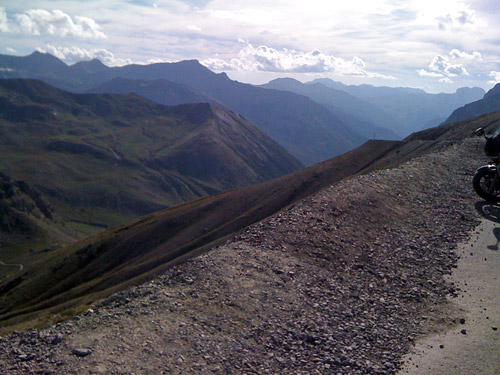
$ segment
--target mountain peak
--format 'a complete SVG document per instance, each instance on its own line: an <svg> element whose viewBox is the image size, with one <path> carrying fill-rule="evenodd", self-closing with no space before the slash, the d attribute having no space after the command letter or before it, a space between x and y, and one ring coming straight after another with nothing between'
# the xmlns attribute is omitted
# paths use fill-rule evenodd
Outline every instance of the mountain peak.
<svg viewBox="0 0 500 375"><path fill-rule="evenodd" d="M48 63L56 65L64 66L68 66L62 61L60 59L49 53L42 52L38 51L34 51L33 53L25 57L27 58L27 59L35 62L39 64L42 63Z"/></svg>
<svg viewBox="0 0 500 375"><path fill-rule="evenodd" d="M484 96L484 98L486 98L494 96L499 96L500 94L500 83L496 83L494 87L487 92Z"/></svg>
<svg viewBox="0 0 500 375"><path fill-rule="evenodd" d="M85 61L81 61L74 64L70 66L70 69L74 71L75 70L81 70L87 73L98 73L103 72L109 69L109 68L98 59L91 59L93 60Z"/></svg>

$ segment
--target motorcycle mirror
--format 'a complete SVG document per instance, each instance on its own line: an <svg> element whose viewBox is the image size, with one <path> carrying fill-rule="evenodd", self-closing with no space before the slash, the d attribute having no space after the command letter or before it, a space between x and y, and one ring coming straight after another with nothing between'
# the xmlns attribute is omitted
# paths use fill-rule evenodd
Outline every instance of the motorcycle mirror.
<svg viewBox="0 0 500 375"><path fill-rule="evenodd" d="M481 128L479 128L475 131L475 135L478 136L483 136L485 134L484 129L480 127Z"/></svg>

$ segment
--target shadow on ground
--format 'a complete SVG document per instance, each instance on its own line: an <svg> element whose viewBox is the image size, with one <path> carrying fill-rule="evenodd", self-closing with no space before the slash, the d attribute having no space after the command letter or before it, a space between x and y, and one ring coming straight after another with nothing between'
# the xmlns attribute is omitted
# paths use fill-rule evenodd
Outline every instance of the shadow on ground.
<svg viewBox="0 0 500 375"><path fill-rule="evenodd" d="M475 207L481 216L490 221L500 224L500 206L496 204L491 203L484 201L479 201L475 203ZM499 250L500 236L500 227L498 227L493 229L493 234L496 240L496 244L487 246L488 249L497 251Z"/></svg>

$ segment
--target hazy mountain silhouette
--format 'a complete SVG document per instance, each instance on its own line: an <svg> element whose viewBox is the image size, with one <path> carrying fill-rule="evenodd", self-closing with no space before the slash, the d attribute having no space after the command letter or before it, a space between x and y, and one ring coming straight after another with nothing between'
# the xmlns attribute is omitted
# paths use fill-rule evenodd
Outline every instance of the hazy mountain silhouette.
<svg viewBox="0 0 500 375"><path fill-rule="evenodd" d="M464 106L456 109L444 122L446 123L450 123L467 120L484 114L489 113L500 111L500 83L497 83L494 87L485 94L483 98L474 102L467 104Z"/></svg>
<svg viewBox="0 0 500 375"><path fill-rule="evenodd" d="M371 137L371 135L376 134L377 138L391 140L400 139L401 137L387 127L394 128L398 126L397 121L379 108L344 91L331 88L318 83L312 84L304 84L292 78L279 78L259 87L289 91L306 96L324 106L328 109L344 123L354 129L359 133Z"/></svg>
<svg viewBox="0 0 500 375"><path fill-rule="evenodd" d="M224 107L242 115L257 126L262 131L277 142L293 155L306 164L311 164L345 152L363 143L369 136L359 134L322 106L308 98L288 92L269 90L230 80L225 73L215 74L195 60L183 61L176 63L163 63L147 65L131 65L109 68L94 60L69 66L52 56L37 52L25 57L16 57L0 55L0 68L4 78L26 77L37 78L63 89L78 92L87 91L117 77L141 81L150 81L165 80L186 86L200 94L221 103ZM146 93L151 100L165 100L152 90ZM29 68L35 64L45 65L45 69ZM130 81L126 86L131 90ZM178 97L185 95L179 92ZM181 89L185 94L185 86ZM115 84L114 90L119 90Z"/></svg>
<svg viewBox="0 0 500 375"><path fill-rule="evenodd" d="M484 95L484 90L481 88L460 88L453 94L429 94L420 89L404 88L377 87L370 85L347 85L328 79L321 79L310 82L309 84L320 83L329 87L345 91L352 95L357 97L378 107L396 119L398 124L396 128L387 123L387 127L399 134L405 136L413 132L421 130L426 125L436 125L437 120L448 117L453 110L466 104L475 101Z"/></svg>
<svg viewBox="0 0 500 375"><path fill-rule="evenodd" d="M208 96L199 91L192 89L187 86L162 79L153 81L124 79L118 77L104 83L86 92L91 93L106 93L125 94L134 93L157 103L165 105L175 105L193 103L212 103L221 106L223 105L215 99Z"/></svg>

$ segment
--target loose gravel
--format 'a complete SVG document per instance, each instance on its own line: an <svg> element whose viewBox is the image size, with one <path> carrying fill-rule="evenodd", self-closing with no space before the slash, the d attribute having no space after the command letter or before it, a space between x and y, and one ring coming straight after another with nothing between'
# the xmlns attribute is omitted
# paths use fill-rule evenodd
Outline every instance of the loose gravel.
<svg viewBox="0 0 500 375"><path fill-rule="evenodd" d="M465 240L480 219L473 205L478 201L472 190L471 179L475 169L483 163L480 140L469 139L413 160L399 167L349 179L309 197L248 229L230 242L171 270L150 282L118 293L96 304L83 315L45 329L14 333L0 339L0 374L335 374L395 374L401 366L401 357L410 350L416 337L454 324L458 319L445 298L459 291L444 278L456 267L457 257L454 251L458 242Z"/></svg>

